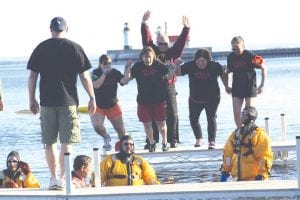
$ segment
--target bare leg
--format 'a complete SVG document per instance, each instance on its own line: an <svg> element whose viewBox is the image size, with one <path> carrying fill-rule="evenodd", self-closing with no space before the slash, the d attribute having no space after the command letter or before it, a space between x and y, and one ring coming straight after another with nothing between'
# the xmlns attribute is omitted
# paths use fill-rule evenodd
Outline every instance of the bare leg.
<svg viewBox="0 0 300 200"><path fill-rule="evenodd" d="M155 142L154 137L153 139L153 135L152 122L143 122L145 132L150 142L150 144L154 144Z"/></svg>
<svg viewBox="0 0 300 200"><path fill-rule="evenodd" d="M125 136L126 131L125 130L123 121L122 116L119 117L115 119L111 120L110 120L114 128L118 134L118 138L120 139L124 134Z"/></svg>
<svg viewBox="0 0 300 200"><path fill-rule="evenodd" d="M246 98L245 102L245 106L254 106L255 102L255 97L249 97L251 98Z"/></svg>
<svg viewBox="0 0 300 200"><path fill-rule="evenodd" d="M241 112L242 107L244 100L243 98L233 97L233 105L234 119L237 127L241 127L242 123L240 118Z"/></svg>
<svg viewBox="0 0 300 200"><path fill-rule="evenodd" d="M57 178L56 170L57 166L57 145L56 143L54 144L46 144L45 155L47 162L49 170L50 170L51 178Z"/></svg>
<svg viewBox="0 0 300 200"><path fill-rule="evenodd" d="M167 143L167 130L166 121L156 121L157 126L161 134L162 138L162 143L165 144Z"/></svg>
<svg viewBox="0 0 300 200"><path fill-rule="evenodd" d="M65 179L65 166L64 157L64 153L72 153L72 144L64 144L66 143L62 144L61 143L60 159L60 168L61 172L60 177L61 175L61 179Z"/></svg>
<svg viewBox="0 0 300 200"><path fill-rule="evenodd" d="M107 134L106 130L104 126L104 122L105 116L99 113L96 113L90 117L91 119L91 120L93 127L97 134L103 136L101 137L105 137Z"/></svg>

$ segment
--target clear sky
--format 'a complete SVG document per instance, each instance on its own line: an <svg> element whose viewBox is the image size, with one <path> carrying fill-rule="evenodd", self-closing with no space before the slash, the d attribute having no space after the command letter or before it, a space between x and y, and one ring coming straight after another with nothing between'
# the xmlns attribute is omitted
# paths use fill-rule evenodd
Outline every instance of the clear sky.
<svg viewBox="0 0 300 200"><path fill-rule="evenodd" d="M61 16L65 18L69 27L68 38L80 44L85 50L88 55L100 55L110 49L123 49L123 31L124 23L128 22L131 30L129 37L130 45L134 48L141 48L140 24L144 11L148 10L152 12L148 23L153 34L158 26L163 26L167 22L169 35L176 35L180 33L182 28L181 18L184 14L189 17L191 26L190 39L190 47L202 47L211 46L213 51L224 50L230 50L230 41L233 36L240 35L244 37L247 49L256 49L282 47L300 47L300 22L299 0L192 0L99 0L2 0L0 10L1 33L0 38L0 57L28 57L36 46L42 41L50 37L49 25L52 18L56 16Z"/></svg>

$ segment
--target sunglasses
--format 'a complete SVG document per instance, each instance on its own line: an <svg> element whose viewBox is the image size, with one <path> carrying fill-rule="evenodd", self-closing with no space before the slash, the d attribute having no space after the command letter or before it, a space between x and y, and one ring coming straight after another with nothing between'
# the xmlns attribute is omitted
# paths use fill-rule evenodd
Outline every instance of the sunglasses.
<svg viewBox="0 0 300 200"><path fill-rule="evenodd" d="M159 42L158 45L164 46L168 46L168 43L166 42Z"/></svg>
<svg viewBox="0 0 300 200"><path fill-rule="evenodd" d="M134 146L134 143L130 143L127 142L123 143L123 146Z"/></svg>
<svg viewBox="0 0 300 200"><path fill-rule="evenodd" d="M8 160L7 163L17 163L19 161L17 160Z"/></svg>

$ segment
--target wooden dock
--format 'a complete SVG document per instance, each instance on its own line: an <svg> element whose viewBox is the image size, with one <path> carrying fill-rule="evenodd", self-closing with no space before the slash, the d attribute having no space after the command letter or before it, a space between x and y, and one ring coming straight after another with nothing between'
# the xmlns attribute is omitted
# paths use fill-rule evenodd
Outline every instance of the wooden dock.
<svg viewBox="0 0 300 200"><path fill-rule="evenodd" d="M52 191L40 189L0 189L0 199L12 199L25 200L32 199L30 200L39 199L55 200L64 199L73 200L82 199L91 200L95 199L112 200L112 199L117 200L121 199L132 200L143 199L148 200L170 199L174 200L181 199L181 200L186 199L192 200L197 199L220 198L218 199L240 197L293 197L295 198L300 196L300 190L298 187L296 180L273 180L271 181L256 181L224 182L195 183L158 185L138 186L133 187L131 186L107 187L96 188L77 190L73 190L71 195L65 194L65 191Z"/></svg>

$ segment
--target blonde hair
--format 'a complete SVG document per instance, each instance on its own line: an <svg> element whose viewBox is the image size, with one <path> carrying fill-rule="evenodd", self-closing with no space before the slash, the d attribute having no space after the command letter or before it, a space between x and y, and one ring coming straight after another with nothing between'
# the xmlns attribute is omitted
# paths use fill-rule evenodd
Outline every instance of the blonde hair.
<svg viewBox="0 0 300 200"><path fill-rule="evenodd" d="M231 44L235 43L239 43L243 45L243 47L245 47L244 38L243 40L242 36L236 36L232 38L231 43Z"/></svg>

